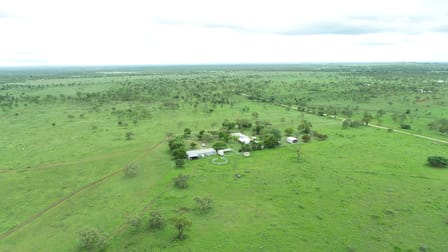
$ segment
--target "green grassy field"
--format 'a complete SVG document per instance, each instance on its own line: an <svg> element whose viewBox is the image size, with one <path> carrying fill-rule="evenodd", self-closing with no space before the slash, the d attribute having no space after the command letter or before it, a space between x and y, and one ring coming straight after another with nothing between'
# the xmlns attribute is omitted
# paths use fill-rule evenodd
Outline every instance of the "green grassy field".
<svg viewBox="0 0 448 252"><path fill-rule="evenodd" d="M297 111L302 102L295 103L290 100L312 97L306 104L306 108L352 107L354 119L361 119L363 112L384 109L387 114L370 122L398 129L403 122L412 124L411 132L446 140L447 136L427 127L428 122L446 117L446 84L437 86L431 94L416 94L414 90L421 82L430 87L437 84L419 81L447 79L442 73L430 77L428 66L417 66L418 71L402 71L403 66L390 66L395 71L382 73L383 65L372 73L360 71L369 67L348 66L342 67L313 65L309 66L284 66L177 68L132 68L95 70L77 69L52 75L38 70L28 79L17 73L1 83L0 143L0 251L77 251L79 246L79 232L86 227L94 227L108 234L106 251L448 251L448 246L442 237L448 230L448 198L447 194L448 170L429 168L426 163L427 156L436 155L447 156L447 144L365 126L342 129L340 120ZM296 130L303 118L313 123L312 129L327 135L328 140L301 143L302 157L297 160L296 147L283 141L278 148L251 152L251 157L229 156L227 165L212 165L212 157L186 162L184 169L176 168L168 150L168 138L189 128L194 132L188 141L197 141L195 135L201 130L217 129L225 119L234 120L241 118L271 122L272 127L282 130L291 127ZM183 214L193 222L184 241L175 240L176 231L171 223L161 230L148 230L147 216L151 210L158 210L167 218ZM213 200L213 207L208 213L200 213L194 200L195 196L210 196ZM173 178L181 173L190 175L189 187L181 190L173 186ZM144 216L145 223L136 231L127 224L127 217L136 215ZM340 95L348 92L377 95L367 101L356 101ZM123 167L132 163L139 165L137 177L124 177ZM363 91L356 83L367 81L383 88L373 91ZM395 112L406 115L402 122L391 117ZM416 95L431 97L423 102L414 103ZM133 132L132 140L126 140L126 132ZM291 110L278 105L290 104ZM338 110L337 116L348 117ZM117 70L119 74L103 74Z"/></svg>

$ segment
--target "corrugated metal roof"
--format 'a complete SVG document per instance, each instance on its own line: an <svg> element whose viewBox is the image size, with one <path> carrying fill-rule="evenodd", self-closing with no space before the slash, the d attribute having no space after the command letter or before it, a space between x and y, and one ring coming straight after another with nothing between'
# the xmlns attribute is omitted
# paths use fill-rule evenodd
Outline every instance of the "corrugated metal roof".
<svg viewBox="0 0 448 252"><path fill-rule="evenodd" d="M208 149L204 149L192 150L186 152L186 153L189 157L194 156L198 156L202 154L212 153L216 153L216 150L213 148L206 148Z"/></svg>

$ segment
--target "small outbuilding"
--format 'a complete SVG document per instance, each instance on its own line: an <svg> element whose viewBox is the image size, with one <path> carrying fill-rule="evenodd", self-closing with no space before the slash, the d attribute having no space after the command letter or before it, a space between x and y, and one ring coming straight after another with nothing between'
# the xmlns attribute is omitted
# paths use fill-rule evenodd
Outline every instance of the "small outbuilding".
<svg viewBox="0 0 448 252"><path fill-rule="evenodd" d="M251 138L241 133L231 133L231 136L238 137L238 141L241 143L245 144L249 144L251 142Z"/></svg>
<svg viewBox="0 0 448 252"><path fill-rule="evenodd" d="M196 159L209 156L216 155L217 152L216 151L214 148L208 148L206 149L202 149L186 151L187 157L187 158L191 160L192 159Z"/></svg>
<svg viewBox="0 0 448 252"><path fill-rule="evenodd" d="M228 152L233 150L229 148L225 148L227 149L218 150L217 153L218 155L223 156L225 155L225 152Z"/></svg>
<svg viewBox="0 0 448 252"><path fill-rule="evenodd" d="M294 144L298 143L298 139L294 137L287 137L286 141L291 144Z"/></svg>

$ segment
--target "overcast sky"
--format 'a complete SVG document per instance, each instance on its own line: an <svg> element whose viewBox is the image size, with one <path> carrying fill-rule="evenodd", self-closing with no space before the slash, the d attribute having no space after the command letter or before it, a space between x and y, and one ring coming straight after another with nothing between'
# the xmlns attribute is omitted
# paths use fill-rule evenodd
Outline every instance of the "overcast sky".
<svg viewBox="0 0 448 252"><path fill-rule="evenodd" d="M393 62L414 61L433 62L448 61L448 1L444 0L258 0L107 0L0 0L0 66L35 65L115 65L138 64L199 64L230 63L289 63L312 62Z"/></svg>

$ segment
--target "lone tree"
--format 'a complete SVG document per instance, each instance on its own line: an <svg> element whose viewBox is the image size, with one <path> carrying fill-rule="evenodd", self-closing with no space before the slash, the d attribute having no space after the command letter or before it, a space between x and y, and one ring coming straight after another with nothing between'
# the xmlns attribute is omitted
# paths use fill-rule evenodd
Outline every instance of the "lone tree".
<svg viewBox="0 0 448 252"><path fill-rule="evenodd" d="M184 240L185 238L185 236L184 231L189 228L192 224L192 223L188 218L183 215L175 217L174 216L171 220L171 221L177 230L178 231L177 238L180 240Z"/></svg>
<svg viewBox="0 0 448 252"><path fill-rule="evenodd" d="M309 134L311 131L312 126L311 122L305 121L307 120L302 120L301 124L298 126L298 130L302 133L305 134Z"/></svg>

